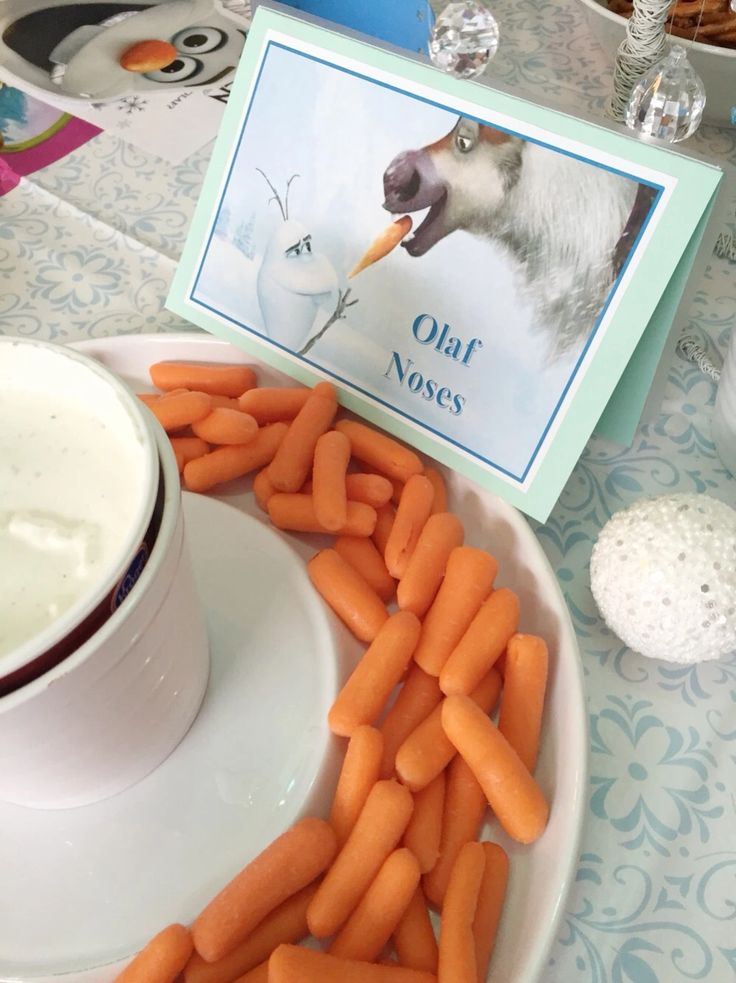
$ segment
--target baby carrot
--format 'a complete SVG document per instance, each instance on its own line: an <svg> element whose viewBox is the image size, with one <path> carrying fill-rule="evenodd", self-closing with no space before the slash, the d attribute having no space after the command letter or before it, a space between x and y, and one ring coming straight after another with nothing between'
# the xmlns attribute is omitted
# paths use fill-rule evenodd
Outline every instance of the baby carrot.
<svg viewBox="0 0 736 983"><path fill-rule="evenodd" d="M313 882L286 900L263 919L235 949L217 962L207 962L195 951L183 971L184 983L230 983L268 958L279 944L301 941L307 935L306 910L317 888L317 883Z"/></svg>
<svg viewBox="0 0 736 983"><path fill-rule="evenodd" d="M448 500L446 486L443 478L439 471L433 468L427 467L424 472L426 476L432 483L434 490L434 497L432 507L432 514L443 513L448 512Z"/></svg>
<svg viewBox="0 0 736 983"><path fill-rule="evenodd" d="M379 731L367 725L361 725L354 730L350 738L343 762L332 804L329 821L336 834L339 847L343 846L355 824L370 791L379 778L381 760L383 751L383 737Z"/></svg>
<svg viewBox="0 0 736 983"><path fill-rule="evenodd" d="M192 429L195 435L207 441L220 445L227 445L246 444L254 439L259 429L256 420L251 416L238 410L215 406L207 417L192 424Z"/></svg>
<svg viewBox="0 0 736 983"><path fill-rule="evenodd" d="M387 568L392 576L399 578L403 577L422 530L430 515L434 491L431 482L422 475L413 475L405 484L398 506L395 518L386 546L384 557Z"/></svg>
<svg viewBox="0 0 736 983"><path fill-rule="evenodd" d="M415 660L426 672L438 676L449 655L462 636L484 601L490 593L497 569L497 562L490 554L477 548L461 546L453 549L449 556L444 579L424 620L421 638L415 654Z"/></svg>
<svg viewBox="0 0 736 983"><path fill-rule="evenodd" d="M402 677L409 663L420 634L421 625L417 617L409 612L397 612L385 621L337 696L328 713L328 723L332 732L342 736L350 736L360 724L372 724L379 716L394 688Z"/></svg>
<svg viewBox="0 0 736 983"><path fill-rule="evenodd" d="M209 395L201 392L181 392L163 396L149 406L164 430L168 432L176 430L194 423L206 417L211 412L211 400Z"/></svg>
<svg viewBox="0 0 736 983"><path fill-rule="evenodd" d="M384 602L390 601L394 595L396 587L396 583L387 570L382 557L371 539L366 537L340 536L335 541L334 548L343 558L361 574Z"/></svg>
<svg viewBox="0 0 736 983"><path fill-rule="evenodd" d="M353 456L386 476L405 482L414 474L419 474L424 469L421 460L415 453L392 438L362 423L350 420L341 420L335 426L350 439Z"/></svg>
<svg viewBox="0 0 736 983"><path fill-rule="evenodd" d="M179 924L172 924L154 936L120 974L115 979L115 983L174 983L192 953L193 947L192 936L187 928Z"/></svg>
<svg viewBox="0 0 736 983"><path fill-rule="evenodd" d="M438 961L438 947L422 888L419 886L416 891L394 932L393 939L400 965L436 974Z"/></svg>
<svg viewBox="0 0 736 983"><path fill-rule="evenodd" d="M269 979L269 964L268 959L235 980L235 983L268 983Z"/></svg>
<svg viewBox="0 0 736 983"><path fill-rule="evenodd" d="M408 848L400 848L389 854L355 909L333 940L328 950L331 954L345 958L373 961L378 957L391 936L417 889L420 877L419 865L413 853Z"/></svg>
<svg viewBox="0 0 736 983"><path fill-rule="evenodd" d="M389 616L383 603L376 593L356 571L334 550L326 549L316 554L308 563L308 574L314 586L326 602L357 638L370 643L377 635L382 625L387 621ZM270 507L276 496L269 501Z"/></svg>
<svg viewBox="0 0 736 983"><path fill-rule="evenodd" d="M264 512L268 512L268 501L276 492L268 476L268 468L264 467L253 479L253 492L259 506Z"/></svg>
<svg viewBox="0 0 736 983"><path fill-rule="evenodd" d="M260 429L255 438L249 444L220 447L201 457L187 463L183 469L184 484L189 491L204 492L216 485L242 476L269 463L285 435L287 428L286 423L276 423Z"/></svg>
<svg viewBox="0 0 736 983"><path fill-rule="evenodd" d="M508 641L517 629L520 609L517 595L506 587L494 591L482 605L446 661L440 673L440 687L446 695L470 693L486 674L504 650Z"/></svg>
<svg viewBox="0 0 736 983"><path fill-rule="evenodd" d="M150 365L149 374L154 385L165 391L183 388L206 393L235 397L256 386L256 377L252 368L242 365L215 363L163 361Z"/></svg>
<svg viewBox="0 0 736 983"><path fill-rule="evenodd" d="M385 548L395 517L395 510L392 504L388 503L381 507L377 508L377 519L375 528L372 534L373 541L382 557L385 555Z"/></svg>
<svg viewBox="0 0 736 983"><path fill-rule="evenodd" d="M269 961L268 983L438 983L435 975L421 971L343 958L299 946L283 945L276 950Z"/></svg>
<svg viewBox="0 0 736 983"><path fill-rule="evenodd" d="M177 458L177 462L181 461L180 471L182 471L184 466L190 461L202 456L210 451L210 447L208 443L198 437L171 437L170 442Z"/></svg>
<svg viewBox="0 0 736 983"><path fill-rule="evenodd" d="M446 786L439 859L432 870L423 876L423 888L428 899L437 909L441 907L451 870L459 851L464 844L476 838L487 807L486 798L476 778L461 756L457 755L449 765L446 775Z"/></svg>
<svg viewBox="0 0 736 983"><path fill-rule="evenodd" d="M509 640L506 650L506 666L503 695L498 726L500 731L522 760L529 771L533 773L537 759L548 669L548 650L545 641L538 636L526 634L516 634Z"/></svg>
<svg viewBox="0 0 736 983"><path fill-rule="evenodd" d="M294 419L302 408L313 391L308 388L272 388L264 387L250 390L243 393L239 400L240 409L254 417L260 425L283 421L290 421Z"/></svg>
<svg viewBox="0 0 736 983"><path fill-rule="evenodd" d="M485 855L485 866L478 896L476 911L473 923L478 983L485 983L499 923L508 880L509 864L508 856L502 847L493 842L481 842Z"/></svg>
<svg viewBox="0 0 736 983"><path fill-rule="evenodd" d="M309 884L331 864L337 849L336 837L329 824L319 819L307 818L297 823L276 839L231 880L197 917L192 927L192 933L196 950L205 960L212 962L221 959L238 946L258 923L288 898Z"/></svg>
<svg viewBox="0 0 736 983"><path fill-rule="evenodd" d="M210 394L212 408L226 408L242 412L239 403L238 399L222 395L214 394Z"/></svg>
<svg viewBox="0 0 736 983"><path fill-rule="evenodd" d="M414 810L403 840L404 845L410 849L416 857L422 873L426 873L432 869L437 861L439 852L445 791L445 774L443 770L422 789L414 794Z"/></svg>
<svg viewBox="0 0 736 983"><path fill-rule="evenodd" d="M482 845L477 842L468 842L461 848L452 869L443 901L439 941L438 983L478 983L475 940L473 926L478 898L485 867L485 855Z"/></svg>
<svg viewBox="0 0 736 983"><path fill-rule="evenodd" d="M268 498L267 507L272 523L280 529L302 532L327 533L331 531L322 525L317 518L313 496L300 493L288 493L276 492ZM376 512L370 506L357 502L348 502L346 508L346 522L339 531L344 535L358 537L369 537L375 528ZM269 482L271 480L269 468L268 473Z"/></svg>
<svg viewBox="0 0 736 983"><path fill-rule="evenodd" d="M371 244L358 263L348 274L348 278L352 278L369 266L383 258L397 246L401 240L407 236L412 227L412 217L405 215L391 223Z"/></svg>
<svg viewBox="0 0 736 983"><path fill-rule="evenodd" d="M346 476L346 488L348 499L363 502L377 509L387 504L392 499L393 487L388 479L382 475L365 473L351 473Z"/></svg>
<svg viewBox="0 0 736 983"><path fill-rule="evenodd" d="M400 608L413 611L420 618L424 617L431 605L441 584L451 552L463 544L464 534L462 523L454 514L444 512L431 515L422 529L415 547L397 589L397 599Z"/></svg>
<svg viewBox="0 0 736 983"><path fill-rule="evenodd" d="M442 697L437 678L426 673L417 665L412 665L396 698L381 726L381 731L384 741L384 750L381 768L381 777L388 778L394 774L396 753L407 737L432 711L439 703Z"/></svg>
<svg viewBox="0 0 736 983"><path fill-rule="evenodd" d="M350 459L350 441L342 434L333 430L321 435L315 445L312 475L313 487L313 501L316 518L322 526L332 532L336 532L345 526L347 518L347 500L346 477L347 469Z"/></svg>
<svg viewBox="0 0 736 983"><path fill-rule="evenodd" d="M447 735L475 775L500 824L512 839L527 844L536 840L545 828L549 813L549 807L544 795L515 751L486 714L468 696L448 696L442 704L442 724Z"/></svg>
<svg viewBox="0 0 736 983"><path fill-rule="evenodd" d="M406 739L396 753L396 771L401 781L414 792L419 791L440 774L455 755L456 749L444 732L442 724L442 708L439 703ZM489 713L494 709L501 691L501 676L492 668L471 694L471 698L485 713Z"/></svg>
<svg viewBox="0 0 736 983"><path fill-rule="evenodd" d="M149 407L156 402L161 398L161 394L155 393L146 393L140 392L136 394L137 398Z"/></svg>
<svg viewBox="0 0 736 983"><path fill-rule="evenodd" d="M346 922L384 862L399 842L408 824L413 807L411 792L394 781L377 781L367 798L366 802L347 841L327 872L307 910L307 920L311 932L317 939L332 935Z"/></svg>
<svg viewBox="0 0 736 983"><path fill-rule="evenodd" d="M269 467L269 477L274 487L283 492L297 492L308 477L313 461L315 448L318 438L329 429L337 411L337 405L334 387L327 383L320 383L311 393L304 405L289 426L287 433Z"/></svg>

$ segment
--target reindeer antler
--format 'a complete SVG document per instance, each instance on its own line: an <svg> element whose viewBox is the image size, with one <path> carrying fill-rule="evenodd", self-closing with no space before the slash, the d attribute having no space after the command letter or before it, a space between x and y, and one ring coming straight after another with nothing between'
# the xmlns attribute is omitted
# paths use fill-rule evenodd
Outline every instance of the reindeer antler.
<svg viewBox="0 0 736 983"><path fill-rule="evenodd" d="M257 167L256 170L261 174L273 193L273 197L269 199L269 203L272 201L276 201L280 209L284 221L287 221L288 217L288 211L286 211L279 195L276 189L262 169ZM288 182L287 184L287 205L288 203Z"/></svg>
<svg viewBox="0 0 736 983"><path fill-rule="evenodd" d="M288 210L288 199L290 186L293 180L301 176L297 172L288 179L286 186L285 199L285 205L286 219L288 220L289 215Z"/></svg>

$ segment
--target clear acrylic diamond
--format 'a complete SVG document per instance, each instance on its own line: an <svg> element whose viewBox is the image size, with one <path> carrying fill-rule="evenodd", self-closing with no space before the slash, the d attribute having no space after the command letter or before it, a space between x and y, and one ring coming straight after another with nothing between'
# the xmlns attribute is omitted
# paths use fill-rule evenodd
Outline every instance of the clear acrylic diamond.
<svg viewBox="0 0 736 983"><path fill-rule="evenodd" d="M462 0L448 4L438 16L433 29L429 49L431 59L438 68L461 78L472 78L482 74L491 58L495 55L499 41L499 32L496 20L486 5L478 0Z"/></svg>
<svg viewBox="0 0 736 983"><path fill-rule="evenodd" d="M673 46L669 53L640 78L633 87L625 113L625 122L629 128L645 135L656 137L670 143L680 142L695 132L701 121L706 99L705 89L702 81L689 63L685 49L680 46Z"/></svg>

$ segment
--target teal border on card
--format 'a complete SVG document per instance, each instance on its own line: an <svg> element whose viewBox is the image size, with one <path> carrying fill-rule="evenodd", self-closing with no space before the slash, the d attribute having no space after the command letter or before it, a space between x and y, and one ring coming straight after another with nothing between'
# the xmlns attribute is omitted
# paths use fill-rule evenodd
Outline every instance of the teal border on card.
<svg viewBox="0 0 736 983"><path fill-rule="evenodd" d="M261 357L307 385L328 375L342 384L341 403L476 481L542 522L546 519L663 295L723 175L719 169L608 128L580 120L481 85L456 80L427 65L286 14L259 7L253 21L182 258L166 306L217 335ZM512 476L497 465L360 388L207 305L193 296L262 72L271 46L284 49L452 112L487 123L489 114L502 113L520 123L518 131L493 120L493 126L657 189L657 196L616 280L523 475ZM634 256L639 261L628 286L617 298L618 307L586 370L580 375L580 367L596 337L599 326ZM518 483L526 479L570 389L577 381L578 388L526 489ZM634 170L617 167L553 143L556 135L631 164ZM669 202L662 202L663 184L635 172L641 167L677 180ZM649 244L640 256L640 240L657 209L661 212ZM403 87L371 76L371 69L388 72L409 84ZM330 61L329 54L357 60L363 72ZM553 139L544 140L523 130L524 124L545 129ZM321 48L327 58L300 50L299 41ZM413 91L412 83L432 90L432 97ZM269 37L274 31L286 36L290 43ZM472 102L474 111L458 107L457 102Z"/></svg>

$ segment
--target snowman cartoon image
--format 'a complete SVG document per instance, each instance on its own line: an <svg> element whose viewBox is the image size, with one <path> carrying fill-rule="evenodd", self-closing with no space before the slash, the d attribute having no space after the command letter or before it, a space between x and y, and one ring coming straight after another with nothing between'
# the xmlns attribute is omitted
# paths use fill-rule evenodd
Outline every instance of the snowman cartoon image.
<svg viewBox="0 0 736 983"><path fill-rule="evenodd" d="M271 338L293 351L304 354L311 345L307 342L315 327L315 320L320 311L333 312L340 295L337 272L328 257L316 250L312 235L304 224L290 218L288 208L289 186L297 175L289 179L283 201L265 173L259 170L273 193L272 201L277 203L283 221L276 226L267 243L257 278L257 295L266 333Z"/></svg>
<svg viewBox="0 0 736 983"><path fill-rule="evenodd" d="M146 0L132 3L125 0L4 0L0 5L0 63L19 85L43 98L44 91L73 99L100 102L179 87L209 87L222 84L236 69L246 36L245 22L228 16L217 0Z"/></svg>

